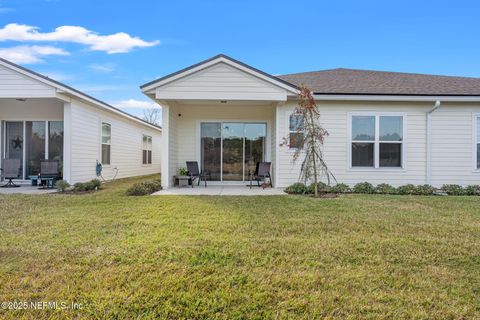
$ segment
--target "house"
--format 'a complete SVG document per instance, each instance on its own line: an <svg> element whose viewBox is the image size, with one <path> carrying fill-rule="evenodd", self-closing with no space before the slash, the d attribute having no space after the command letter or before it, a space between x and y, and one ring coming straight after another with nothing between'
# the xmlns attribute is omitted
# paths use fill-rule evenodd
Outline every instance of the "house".
<svg viewBox="0 0 480 320"><path fill-rule="evenodd" d="M299 86L305 85L313 91L319 107L322 124L330 132L324 146L326 162L338 181L352 185L359 182L388 183L396 186L409 183L439 186L443 184L480 184L480 79L387 72L339 69L274 76L224 55L217 56L141 86L143 93L163 106L162 167L162 185L171 187L178 168L184 167L187 160L197 160L203 169L209 172L210 183L244 184L257 161L271 161L273 179L275 187L285 187L299 180L300 163L292 163L292 157L302 120L293 112L296 105ZM290 144L281 144L286 137Z"/></svg>
<svg viewBox="0 0 480 320"><path fill-rule="evenodd" d="M59 159L62 178L72 183L86 181L97 177L97 161L103 165L102 176L107 179L149 174L160 173L160 150L161 128L152 125L68 86L5 60L0 59L0 140L2 168L4 159L16 158L21 160L20 179L25 180L39 173L41 159Z"/></svg>

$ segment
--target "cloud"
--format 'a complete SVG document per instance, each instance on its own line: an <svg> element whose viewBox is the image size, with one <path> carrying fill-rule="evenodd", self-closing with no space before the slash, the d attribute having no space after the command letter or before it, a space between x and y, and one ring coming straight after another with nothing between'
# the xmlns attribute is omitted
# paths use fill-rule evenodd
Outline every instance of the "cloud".
<svg viewBox="0 0 480 320"><path fill-rule="evenodd" d="M114 71L116 66L115 64L111 63L107 63L103 64L91 64L89 67L93 70L100 73L109 73Z"/></svg>
<svg viewBox="0 0 480 320"><path fill-rule="evenodd" d="M35 46L37 45L29 46L24 46L19 46L7 48L0 48L0 57L6 59L15 63L24 64L32 64L42 62L42 57L52 55L56 55L65 56L70 54L63 49L51 46Z"/></svg>
<svg viewBox="0 0 480 320"><path fill-rule="evenodd" d="M0 28L0 41L31 41L68 42L82 44L88 46L91 50L107 52L109 54L128 52L137 47L149 47L158 45L160 42L157 40L149 42L141 39L137 37L133 37L128 34L123 32L107 35L100 35L81 26L62 26L58 27L52 32L40 33L38 27L13 23Z"/></svg>
<svg viewBox="0 0 480 320"><path fill-rule="evenodd" d="M121 109L148 109L159 108L161 107L157 104L151 101L142 100L128 99L129 100L124 100L111 104L114 106Z"/></svg>

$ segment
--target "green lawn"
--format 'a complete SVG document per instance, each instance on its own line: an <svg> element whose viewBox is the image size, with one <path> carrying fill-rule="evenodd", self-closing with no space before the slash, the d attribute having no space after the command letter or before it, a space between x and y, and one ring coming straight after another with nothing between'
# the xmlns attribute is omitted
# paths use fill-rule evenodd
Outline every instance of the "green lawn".
<svg viewBox="0 0 480 320"><path fill-rule="evenodd" d="M471 319L480 317L480 197L434 197L350 195L332 199L316 199L298 196L250 197L125 197L124 190L139 178L114 182L96 194L80 195L0 196L0 301L52 301L83 304L81 310L54 310L0 311L0 318L117 318L242 318L246 319L283 318L360 318Z"/></svg>

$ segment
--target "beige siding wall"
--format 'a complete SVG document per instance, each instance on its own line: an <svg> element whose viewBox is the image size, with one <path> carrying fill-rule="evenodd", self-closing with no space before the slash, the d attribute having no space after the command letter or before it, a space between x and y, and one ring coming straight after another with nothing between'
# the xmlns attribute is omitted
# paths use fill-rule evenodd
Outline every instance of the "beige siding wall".
<svg viewBox="0 0 480 320"><path fill-rule="evenodd" d="M359 182L368 181L374 184L389 183L396 186L409 183L416 184L426 184L426 112L433 107L433 103L367 102L320 102L321 121L330 134L326 139L324 151L327 163L338 181L352 185ZM440 186L445 183L468 184L480 184L480 173L473 171L473 130L472 117L473 113L480 112L480 105L466 104L444 104L432 116L432 178L431 183L436 186ZM348 114L356 112L400 112L405 114L405 127L406 159L405 170L387 170L383 169L361 170L348 168ZM292 160L292 153L287 146L279 147L279 186L283 187L298 181L300 167L300 163L294 164ZM279 115L279 135L286 138L288 125L287 118L294 108L294 103L289 102L278 109Z"/></svg>
<svg viewBox="0 0 480 320"><path fill-rule="evenodd" d="M270 161L272 156L271 147L273 145L272 132L275 108L273 104L263 104L255 105L254 103L244 104L236 104L230 103L220 106L218 101L211 104L192 104L184 105L178 104L170 106L169 119L170 128L169 133L171 136L169 140L169 149L171 153L169 157L170 178L169 182L171 184L178 168L182 167L186 167L186 161L200 161L200 123L211 121L243 121L247 122L252 121L267 122L267 137L268 143L266 155L266 159Z"/></svg>
<svg viewBox="0 0 480 320"><path fill-rule="evenodd" d="M476 171L474 167L474 159L476 150L474 148L474 125L473 118L474 114L480 113L480 104L443 103L441 107L432 115L432 182L434 185L449 184L459 184L463 185L474 184L480 184L480 172Z"/></svg>
<svg viewBox="0 0 480 320"><path fill-rule="evenodd" d="M25 97L53 97L55 94L55 89L49 86L31 78L9 69L3 66L0 66L0 97L24 98Z"/></svg>
<svg viewBox="0 0 480 320"><path fill-rule="evenodd" d="M104 165L103 170L104 179L111 179L114 174L114 167L118 168L118 178L158 173L160 172L160 142L161 136L160 132L119 116L99 109L78 101L72 101L71 106L71 120L72 124L71 133L71 182L87 181L96 177L95 165L97 160L101 161L101 121L111 124L112 135L111 150L111 165ZM142 134L152 135L152 165L142 165Z"/></svg>
<svg viewBox="0 0 480 320"><path fill-rule="evenodd" d="M267 82L223 63L219 63L210 67L156 89L156 99L185 99L234 100L286 100L286 91Z"/></svg>

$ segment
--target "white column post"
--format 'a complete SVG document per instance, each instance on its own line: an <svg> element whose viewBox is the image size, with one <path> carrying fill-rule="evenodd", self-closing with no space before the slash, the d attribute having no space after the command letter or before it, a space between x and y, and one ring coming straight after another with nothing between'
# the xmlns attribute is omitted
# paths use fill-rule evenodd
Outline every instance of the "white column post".
<svg viewBox="0 0 480 320"><path fill-rule="evenodd" d="M170 107L166 104L162 104L162 122L161 153L161 183L164 188L168 188L172 185L169 176L169 155L170 125L170 117L169 115L170 111Z"/></svg>
<svg viewBox="0 0 480 320"><path fill-rule="evenodd" d="M72 153L71 147L72 133L72 108L70 102L64 102L63 115L64 138L63 145L63 179L71 183L71 173L72 161L71 157Z"/></svg>

